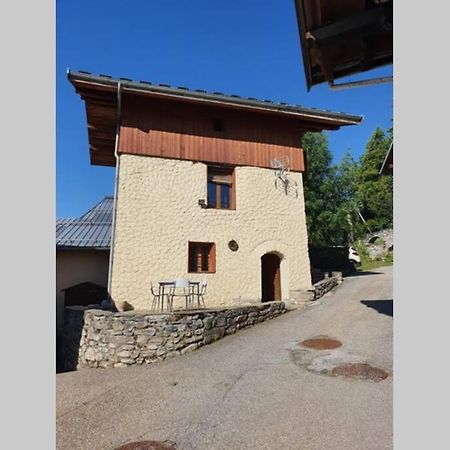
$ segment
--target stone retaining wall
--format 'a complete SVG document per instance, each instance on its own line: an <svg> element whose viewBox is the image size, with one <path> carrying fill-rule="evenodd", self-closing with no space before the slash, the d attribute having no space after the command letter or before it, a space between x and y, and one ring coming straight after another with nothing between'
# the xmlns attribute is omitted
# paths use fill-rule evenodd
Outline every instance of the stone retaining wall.
<svg viewBox="0 0 450 450"><path fill-rule="evenodd" d="M314 299L316 300L323 296L337 285L342 283L342 274L339 272L333 272L332 275L318 282L313 286L314 292Z"/></svg>
<svg viewBox="0 0 450 450"><path fill-rule="evenodd" d="M383 258L391 251L393 251L393 229L386 229L375 232L366 235L366 238L362 241L366 247L368 252L371 259ZM378 244L369 242L377 238L379 238L381 242L377 243Z"/></svg>
<svg viewBox="0 0 450 450"><path fill-rule="evenodd" d="M287 312L284 302L268 302L260 305L242 307L192 311L179 311L171 313L156 313L131 311L125 312L116 312L78 307L66 308L61 357L61 370L72 370L78 367L122 367L136 364L153 363L189 352L235 332L240 329L254 325Z"/></svg>

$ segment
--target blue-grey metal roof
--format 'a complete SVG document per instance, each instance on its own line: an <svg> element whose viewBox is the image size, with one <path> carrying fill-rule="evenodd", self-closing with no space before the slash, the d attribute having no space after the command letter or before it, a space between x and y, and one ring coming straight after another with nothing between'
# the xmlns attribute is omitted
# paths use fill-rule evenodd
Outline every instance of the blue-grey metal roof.
<svg viewBox="0 0 450 450"><path fill-rule="evenodd" d="M57 219L56 224L56 244L57 248L87 248L110 249L112 221L113 205L113 196L106 196L104 199L84 214L78 218L65 218Z"/></svg>
<svg viewBox="0 0 450 450"><path fill-rule="evenodd" d="M93 83L108 88L117 89L119 82L123 91L150 92L194 99L201 101L212 101L219 103L247 107L253 107L274 112L289 114L305 118L312 118L333 121L339 126L359 124L364 117L357 115L353 115L341 112L337 112L298 105L293 105L282 102L278 103L268 100L260 100L253 98L247 98L231 94L226 94L219 92L209 92L198 89L192 89L182 86L176 87L165 84L155 84L148 81L134 81L128 78L114 78L109 75L95 75L87 71L72 71L68 70L67 75L72 82L82 82Z"/></svg>

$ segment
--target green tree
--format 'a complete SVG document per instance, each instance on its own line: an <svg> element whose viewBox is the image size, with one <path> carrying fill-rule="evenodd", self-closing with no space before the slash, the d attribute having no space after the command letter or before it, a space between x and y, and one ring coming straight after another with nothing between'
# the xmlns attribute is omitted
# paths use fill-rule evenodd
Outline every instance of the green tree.
<svg viewBox="0 0 450 450"><path fill-rule="evenodd" d="M335 175L341 208L345 210L347 214L347 220L349 224L349 229L348 244L353 242L364 233L365 229L359 215L359 210L357 200L358 189L359 165L353 158L348 150L347 150L342 159L335 167L336 174Z"/></svg>
<svg viewBox="0 0 450 450"><path fill-rule="evenodd" d="M379 171L392 139L392 129L388 130L387 135L378 127L371 137L359 162L355 162L348 150L338 165L332 165L332 156L328 146L327 136L322 133L305 133L302 144L306 154L307 168L304 180L305 206L309 240L310 244L316 247L339 245L347 245L353 242L369 229L373 231L392 226L392 198L393 184L391 176L380 176Z"/></svg>
<svg viewBox="0 0 450 450"><path fill-rule="evenodd" d="M378 127L371 137L361 158L358 179L358 187L355 199L358 204L361 213L367 222L367 226L373 231L392 226L393 216L393 183L392 176L380 176L379 172L391 142L392 131L388 131L388 136Z"/></svg>
<svg viewBox="0 0 450 450"><path fill-rule="evenodd" d="M355 162L347 157L339 167L332 166L332 156L328 146L328 140L325 134L313 133L305 133L302 144L307 158L307 169L305 177L305 206L309 243L316 247L348 244L352 231L352 222L349 217L349 206L354 187L349 188L348 180L352 177L355 169Z"/></svg>

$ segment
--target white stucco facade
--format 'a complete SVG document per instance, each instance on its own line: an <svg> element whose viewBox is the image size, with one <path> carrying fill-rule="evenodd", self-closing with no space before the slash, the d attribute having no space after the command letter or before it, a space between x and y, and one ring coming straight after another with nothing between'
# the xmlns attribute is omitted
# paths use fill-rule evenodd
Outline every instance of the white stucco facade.
<svg viewBox="0 0 450 450"><path fill-rule="evenodd" d="M207 166L203 163L136 155L120 154L113 261L111 279L111 295L117 306L126 301L136 309L149 309L151 303L150 280L156 285L158 281L185 277L195 280L207 279L208 285L206 299L207 306L216 306L255 303L261 302L261 258L265 253L274 252L282 257L280 268L282 298L288 300L297 291L311 290L311 283L304 206L302 173L289 173L290 184L287 193L280 181L276 184L273 170L254 167L235 167L236 210L206 209L199 207L198 200L207 198ZM197 274L188 273L188 241L216 243L216 273ZM229 240L235 240L239 246L238 252L231 251L228 246Z"/></svg>

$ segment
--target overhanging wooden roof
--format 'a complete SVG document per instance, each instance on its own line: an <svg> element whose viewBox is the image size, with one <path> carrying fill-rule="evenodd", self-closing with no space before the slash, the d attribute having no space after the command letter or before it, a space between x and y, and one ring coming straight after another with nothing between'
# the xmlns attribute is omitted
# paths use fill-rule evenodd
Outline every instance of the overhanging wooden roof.
<svg viewBox="0 0 450 450"><path fill-rule="evenodd" d="M393 0L295 0L307 89L326 81L332 85L335 79L369 70L392 63L393 59Z"/></svg>
<svg viewBox="0 0 450 450"><path fill-rule="evenodd" d="M226 95L217 92L211 93L198 90L193 91L183 87L173 87L165 85L157 85L144 81L138 82L123 78L115 78L105 75L94 75L87 72L69 72L67 77L85 102L86 108L91 164L113 166L115 162L114 155L115 142L118 123L118 92L120 84L121 96L130 96L137 97L182 104L200 105L216 109L248 113L255 117L274 118L274 120L286 120L298 122L301 129L317 131L337 129L342 126L359 124L363 117L343 113L304 107L299 105L289 105L285 103L275 103L271 101L240 97L235 95Z"/></svg>

